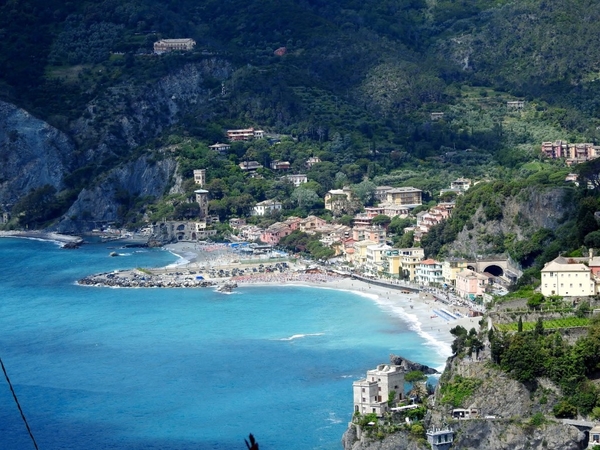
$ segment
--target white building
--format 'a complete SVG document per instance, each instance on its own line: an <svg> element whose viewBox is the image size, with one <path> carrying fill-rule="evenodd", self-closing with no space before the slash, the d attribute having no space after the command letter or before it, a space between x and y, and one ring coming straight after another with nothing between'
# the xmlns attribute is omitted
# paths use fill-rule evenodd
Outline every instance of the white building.
<svg viewBox="0 0 600 450"><path fill-rule="evenodd" d="M296 187L300 186L302 184L307 183L307 175L305 174L291 174L293 175L288 175L281 177L281 180L286 180L290 182Z"/></svg>
<svg viewBox="0 0 600 450"><path fill-rule="evenodd" d="M156 54L160 54L173 51L188 51L193 49L196 43L193 39L189 38L184 38L180 39L162 39L154 43L154 51Z"/></svg>
<svg viewBox="0 0 600 450"><path fill-rule="evenodd" d="M423 285L431 285L436 284L440 285L444 283L442 267L441 263L432 259L428 259L426 260L420 261L416 267L415 281Z"/></svg>
<svg viewBox="0 0 600 450"><path fill-rule="evenodd" d="M254 206L253 210L252 215L259 216L263 216L282 209L282 203L276 200L266 200L259 203Z"/></svg>
<svg viewBox="0 0 600 450"><path fill-rule="evenodd" d="M541 271L541 293L545 296L551 296L555 295L564 296L590 296L596 294L596 278L592 274L590 267L577 260L560 256L548 263Z"/></svg>
<svg viewBox="0 0 600 450"><path fill-rule="evenodd" d="M353 382L354 411L363 414L374 413L381 416L390 409L388 402L391 393L393 392L392 405L402 398L404 387L404 372L401 366L386 364L379 364L376 369L367 371L366 378Z"/></svg>

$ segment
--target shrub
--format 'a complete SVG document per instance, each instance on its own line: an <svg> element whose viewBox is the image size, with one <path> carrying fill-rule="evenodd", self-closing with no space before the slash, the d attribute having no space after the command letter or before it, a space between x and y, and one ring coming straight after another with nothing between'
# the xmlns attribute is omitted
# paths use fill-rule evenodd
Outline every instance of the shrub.
<svg viewBox="0 0 600 450"><path fill-rule="evenodd" d="M553 409L553 414L558 418L572 418L576 417L577 413L577 408L570 403L566 400L561 400Z"/></svg>

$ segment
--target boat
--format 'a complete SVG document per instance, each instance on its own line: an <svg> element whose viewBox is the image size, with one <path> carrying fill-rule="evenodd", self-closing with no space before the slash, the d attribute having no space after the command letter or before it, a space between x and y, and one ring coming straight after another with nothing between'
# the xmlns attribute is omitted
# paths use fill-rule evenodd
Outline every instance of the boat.
<svg viewBox="0 0 600 450"><path fill-rule="evenodd" d="M113 251L113 253L112 251L109 255L112 257L120 256L119 255L118 253Z"/></svg>

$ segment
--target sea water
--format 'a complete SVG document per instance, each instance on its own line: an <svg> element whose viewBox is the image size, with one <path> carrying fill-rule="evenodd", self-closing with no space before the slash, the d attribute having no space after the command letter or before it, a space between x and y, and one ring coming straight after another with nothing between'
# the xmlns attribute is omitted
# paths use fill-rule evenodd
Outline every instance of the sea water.
<svg viewBox="0 0 600 450"><path fill-rule="evenodd" d="M119 257L110 257L116 243L90 244L75 250L62 249L56 243L17 239L0 239L0 354L38 446L43 450L68 449L243 449L249 433L253 433L263 450L341 449L340 439L353 413L352 383L394 353L438 368L442 365L448 350L414 332L415 324L406 321L407 316L364 294L297 286L241 287L228 296L210 288L188 289L117 289L77 286L76 280L89 274L127 268L165 266L177 258L165 250L118 249ZM0 373L0 449L27 449L34 448L4 376Z"/></svg>

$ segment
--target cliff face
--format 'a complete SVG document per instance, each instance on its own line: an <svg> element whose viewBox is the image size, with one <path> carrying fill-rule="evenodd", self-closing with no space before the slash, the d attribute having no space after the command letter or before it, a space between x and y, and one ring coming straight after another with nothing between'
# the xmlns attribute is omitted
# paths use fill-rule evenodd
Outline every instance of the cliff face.
<svg viewBox="0 0 600 450"><path fill-rule="evenodd" d="M43 121L32 116L24 110L5 102L0 101L0 207L5 205L8 209L21 197L33 189L48 185L60 190L62 186L63 175L72 168L72 156L76 148L66 135Z"/></svg>
<svg viewBox="0 0 600 450"><path fill-rule="evenodd" d="M32 189L51 184L58 192L64 188L63 179L77 168L107 166L107 170L81 191L77 199L60 221L53 229L64 232L82 232L94 227L99 222L118 221L131 205L123 197L159 197L166 193L166 189L170 184L172 193L181 192L181 178L174 177L176 164L173 158L156 162L149 156L142 156L134 161L111 167L117 161L129 160L132 150L158 136L168 127L178 123L186 117L193 116L195 121L211 118L212 98L219 89L214 87L229 77L233 69L227 61L215 58L208 58L184 66L148 84L138 85L125 82L109 89L89 103L83 115L68 126L71 137L11 104L0 101L0 208L9 211L14 203Z"/></svg>
<svg viewBox="0 0 600 450"><path fill-rule="evenodd" d="M169 158L159 161L154 161L148 156L143 156L136 160L118 167L110 171L98 185L82 190L77 199L62 219L53 229L60 232L75 232L88 231L103 223L118 221L135 199L146 197L152 198L162 196L166 191L176 168L176 160Z"/></svg>
<svg viewBox="0 0 600 450"><path fill-rule="evenodd" d="M428 414L424 422L425 428L449 426L454 430L454 441L451 448L459 450L469 449L474 450L576 450L585 448L585 434L572 426L563 424L552 416L552 409L560 397L560 389L547 380L539 379L535 390L512 379L502 372L489 365L488 355L484 352L480 361L468 359L450 359L442 376L442 383L447 382L458 376L478 381L478 386L471 395L465 398L459 408L476 408L479 412L477 419L457 420L452 418L453 405L443 404L439 386L436 392L434 401L430 401ZM369 439L364 436L358 440L355 426L351 424L343 437L342 442L345 450L387 450L398 449L425 450L430 448L419 442L407 432L398 432L388 436L382 440ZM534 426L530 421L532 414L541 413L546 417L546 423Z"/></svg>
<svg viewBox="0 0 600 450"><path fill-rule="evenodd" d="M485 216L484 208L488 205L483 205L479 208L471 219L471 226L467 225L458 235L456 240L449 246L450 254L455 255L482 255L499 252L495 250L499 244L504 245L509 238L516 243L528 239L540 228L554 230L560 225L562 218L569 214L576 205L568 200L571 190L564 188L553 188L549 189L535 188L527 188L515 196L502 198L502 203L499 207L502 212L502 217L495 220L488 220Z"/></svg>
<svg viewBox="0 0 600 450"><path fill-rule="evenodd" d="M207 119L211 117L211 83L223 81L230 76L233 68L226 60L212 58L185 65L180 69L164 76L153 83L138 85L122 83L109 89L102 95L89 103L83 116L71 125L71 130L83 152L82 165L113 154L118 154L141 145L149 139L157 136L168 127L180 121L183 115L190 114L199 119Z"/></svg>

